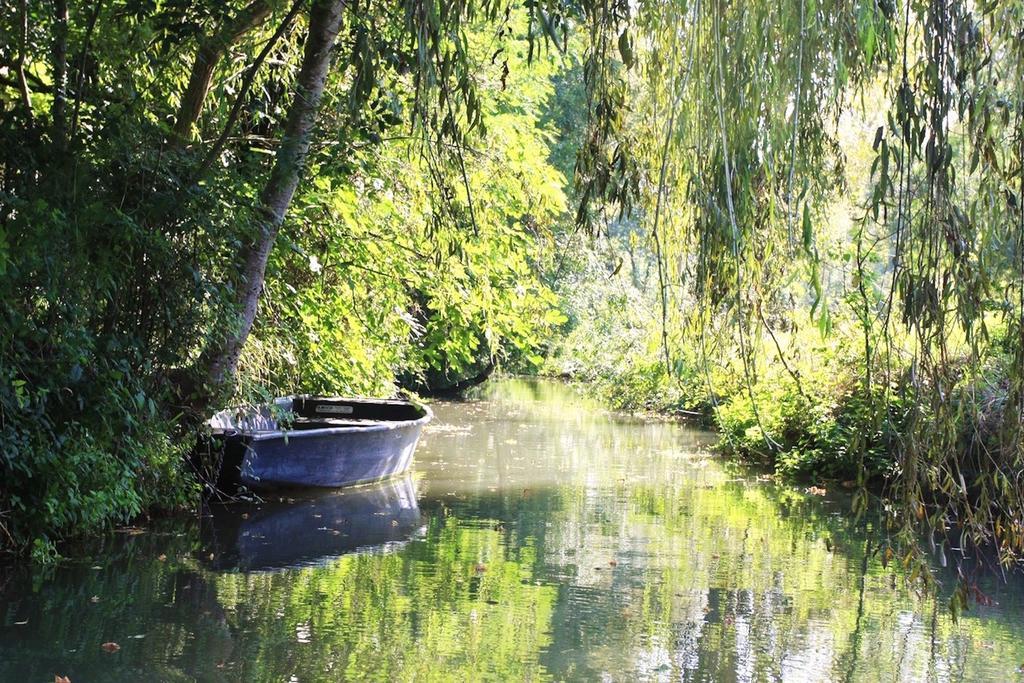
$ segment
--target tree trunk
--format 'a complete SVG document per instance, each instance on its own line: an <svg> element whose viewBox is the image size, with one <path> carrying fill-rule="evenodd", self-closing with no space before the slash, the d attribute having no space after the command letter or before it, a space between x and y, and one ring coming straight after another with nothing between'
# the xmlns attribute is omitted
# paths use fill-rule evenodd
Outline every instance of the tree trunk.
<svg viewBox="0 0 1024 683"><path fill-rule="evenodd" d="M208 354L205 364L207 379L215 387L233 379L241 351L253 325L264 280L267 261L301 176L308 152L331 59L331 51L339 31L345 0L315 0L310 11L309 29L302 63L295 88L294 97L271 174L261 194L256 240L242 251L243 268L235 303L240 311L237 329L229 331L219 348Z"/></svg>
<svg viewBox="0 0 1024 683"><path fill-rule="evenodd" d="M58 150L64 151L67 136L66 108L67 102L67 50L68 28L68 11L67 0L54 0L54 7L53 78L53 96L52 109L53 141Z"/></svg>
<svg viewBox="0 0 1024 683"><path fill-rule="evenodd" d="M293 21L303 8L306 0L293 0L293 4L271 38L267 40L261 50L247 70L242 81L241 87L237 93L223 130L206 154L200 166L193 175L191 182L197 182L204 174L223 149L239 116L256 76L270 52L274 49L280 39L289 31Z"/></svg>
<svg viewBox="0 0 1024 683"><path fill-rule="evenodd" d="M270 14L271 4L266 0L254 0L235 17L200 44L185 92L182 96L172 133L172 143L177 146L184 146L191 136L193 127L199 119L217 64L231 46L256 27Z"/></svg>
<svg viewBox="0 0 1024 683"><path fill-rule="evenodd" d="M34 117L29 89L28 87L25 69L27 47L28 25L28 11L27 0L23 0L20 4L20 12L19 21L21 34L20 37L20 46L19 53L16 65L16 70L22 103L26 110L26 118L30 128Z"/></svg>

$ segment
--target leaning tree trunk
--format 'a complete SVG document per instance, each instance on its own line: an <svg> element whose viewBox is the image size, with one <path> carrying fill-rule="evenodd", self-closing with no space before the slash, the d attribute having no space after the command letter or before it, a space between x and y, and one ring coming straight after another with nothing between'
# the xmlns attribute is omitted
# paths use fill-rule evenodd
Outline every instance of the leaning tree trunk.
<svg viewBox="0 0 1024 683"><path fill-rule="evenodd" d="M198 49L186 89L182 96L172 132L172 144L180 147L185 145L191 136L192 130L199 118L212 81L213 74L218 63L232 45L239 40L247 33L261 24L271 11L271 4L266 0L254 0L236 16L218 29L215 33L202 41Z"/></svg>
<svg viewBox="0 0 1024 683"><path fill-rule="evenodd" d="M219 386L233 379L241 351L254 323L259 299L263 286L267 261L301 176L309 148L330 63L331 52L339 30L345 0L315 0L310 12L309 30L293 100L271 174L261 194L256 240L241 253L244 264L236 300L240 315L237 327L229 332L218 348L207 356L205 365L207 380L214 386Z"/></svg>

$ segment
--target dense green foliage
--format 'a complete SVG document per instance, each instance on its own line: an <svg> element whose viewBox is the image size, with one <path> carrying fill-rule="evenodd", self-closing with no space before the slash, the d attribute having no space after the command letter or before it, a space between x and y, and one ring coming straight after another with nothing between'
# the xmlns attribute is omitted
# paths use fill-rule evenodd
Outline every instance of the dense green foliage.
<svg viewBox="0 0 1024 683"><path fill-rule="evenodd" d="M468 8L446 18L463 42L453 47L446 33L422 35L424 17L396 20L388 3L353 6L345 14L306 170L266 264L261 307L235 375L224 388L209 380L210 359L239 332L246 260L265 234L266 197L278 179L289 117L303 98L293 95L309 18L307 3L95 3L62 8L60 3L21 2L0 9L0 344L0 544L21 549L32 543L43 558L66 532L88 532L153 509L191 503L196 493L185 460L201 416L220 401L252 401L292 392L392 395L397 380L417 391L441 389L508 357L529 366L547 329L560 322L552 294L535 273L567 208L564 176L547 161L553 129L541 120L560 68L553 52L531 55L527 14L472 18ZM210 68L208 90L192 86ZM451 69L474 74L468 83Z"/></svg>
<svg viewBox="0 0 1024 683"><path fill-rule="evenodd" d="M285 391L391 393L397 387L440 390L507 360L529 368L561 332L561 346L548 356L605 387L616 403L708 413L735 451L770 462L784 475L836 478L855 487L854 509L864 511L871 481L883 482L892 513L888 532L911 541L920 530L959 525L971 543L995 543L1008 564L1024 550L1024 180L1024 9L1019 0L898 2L809 0L785 4L708 1L537 3L494 0L349 4L336 0L148 4L125 0L78 7L24 0L0 12L0 295L1 536L9 546L37 541L42 555L66 529L84 530L188 498L188 478L179 464L199 417L221 401L256 400Z"/></svg>

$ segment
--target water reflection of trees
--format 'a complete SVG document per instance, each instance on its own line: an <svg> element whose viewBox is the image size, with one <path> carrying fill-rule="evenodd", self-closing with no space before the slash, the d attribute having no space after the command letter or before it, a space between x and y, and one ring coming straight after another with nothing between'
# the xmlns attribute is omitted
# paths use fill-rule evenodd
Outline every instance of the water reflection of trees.
<svg viewBox="0 0 1024 683"><path fill-rule="evenodd" d="M574 398L534 387L508 406L461 404L450 420L455 429L435 431L421 453L419 510L425 527L402 544L325 556L318 549L316 565L243 573L234 569L265 565L225 563L190 524L161 533L122 538L91 565L67 566L34 593L29 578L10 580L0 613L0 680L46 680L55 672L72 674L72 680L462 680L595 680L606 674L615 680L876 680L881 679L1006 680L1024 659L1024 648L1015 639L1021 624L1021 597L1008 590L994 595L1003 605L973 610L955 626L936 600L916 601L879 563L863 531L849 519L845 503L762 482L692 451L700 436L665 424L616 425L589 411L572 412ZM285 538L267 539L282 552L296 548L295 525L266 525L254 515L237 527L286 528ZM378 530L386 541L403 524L400 507L383 506ZM122 652L108 656L97 648L105 639L121 642Z"/></svg>
<svg viewBox="0 0 1024 683"><path fill-rule="evenodd" d="M541 660L554 676L686 678L783 677L865 680L905 676L952 680L1011 674L1022 652L1012 636L1020 617L1012 610L986 610L985 620L971 617L957 625L930 600L918 600L905 589L901 576L881 567L863 523L854 522L842 497L821 500L792 488L756 482L755 477L712 459L692 456L699 437L660 423L637 422L625 430L590 410L578 410L578 398L558 386L521 384L511 388L498 415L473 416L486 422L486 442L468 431L447 436L453 450L479 451L486 471L498 471L525 450L529 461L505 470L498 495L486 491L498 481L476 481L448 497L455 511L515 520L519 534L536 538L544 560L538 576L561 586L552 624L552 647ZM543 425L543 442L533 442L516 429L523 418ZM956 582L951 572L935 570L946 591ZM533 501L521 501L516 488L531 483ZM537 494L547 476L550 496ZM523 515L522 506L538 516Z"/></svg>
<svg viewBox="0 0 1024 683"><path fill-rule="evenodd" d="M566 591L556 610L553 641L572 641L579 649L567 654L553 652L543 660L549 671L590 679L611 671L618 677L697 679L873 680L899 678L945 680L978 680L1012 674L1022 650L1013 636L1019 616L1019 598L1006 610L953 624L946 611L935 612L935 600L916 600L890 570L883 570L864 532L847 517L843 502L818 500L779 486L727 481L728 475L713 463L679 463L673 469L689 471L689 484L656 483L633 486L623 496L612 487L596 495L582 483L575 497L567 495L567 507L578 506L563 522L565 531L548 530L546 558L574 556L579 573L574 584L591 588ZM948 571L940 577L949 587L954 580Z"/></svg>

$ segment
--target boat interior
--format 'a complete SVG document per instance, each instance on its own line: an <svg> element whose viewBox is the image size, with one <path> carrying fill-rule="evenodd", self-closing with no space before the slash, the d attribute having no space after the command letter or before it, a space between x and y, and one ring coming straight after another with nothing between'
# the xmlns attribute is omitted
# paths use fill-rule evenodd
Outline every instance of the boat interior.
<svg viewBox="0 0 1024 683"><path fill-rule="evenodd" d="M404 401L315 397L300 396L292 399L291 409L298 420L325 421L363 422L368 421L381 422L416 420L425 414L422 408L410 402Z"/></svg>
<svg viewBox="0 0 1024 683"><path fill-rule="evenodd" d="M213 430L236 431L273 431L284 429L301 431L337 427L365 425L374 423L407 421L419 419L427 413L423 408L407 401L303 396L278 399L273 407L264 407L256 411L226 410L216 414L210 423Z"/></svg>

